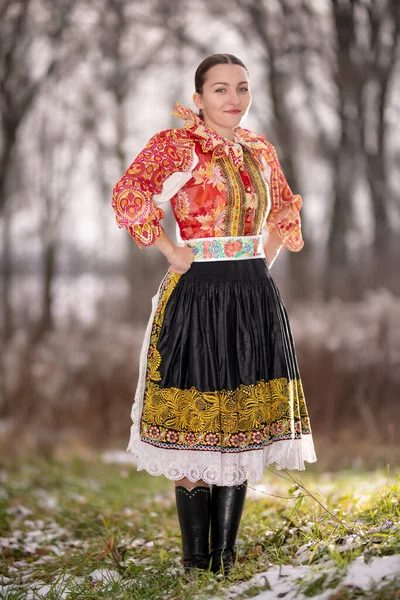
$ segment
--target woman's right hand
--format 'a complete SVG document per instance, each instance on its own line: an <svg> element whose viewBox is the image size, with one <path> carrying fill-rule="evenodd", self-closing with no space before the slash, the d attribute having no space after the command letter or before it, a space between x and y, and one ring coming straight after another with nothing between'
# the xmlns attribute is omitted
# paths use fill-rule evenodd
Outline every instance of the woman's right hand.
<svg viewBox="0 0 400 600"><path fill-rule="evenodd" d="M172 271L177 273L182 274L186 273L190 268L194 260L194 254L191 248L187 246L182 247L174 245L172 252L167 256L167 258L171 265L169 269L170 273Z"/></svg>

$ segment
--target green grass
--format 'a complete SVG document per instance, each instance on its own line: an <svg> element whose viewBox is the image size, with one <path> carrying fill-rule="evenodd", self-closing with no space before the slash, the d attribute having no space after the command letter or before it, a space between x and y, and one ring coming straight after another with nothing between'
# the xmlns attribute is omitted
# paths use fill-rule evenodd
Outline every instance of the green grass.
<svg viewBox="0 0 400 600"><path fill-rule="evenodd" d="M25 600L30 589L29 598L68 599L149 599L188 600L219 597L246 598L253 597L270 586L267 580L258 581L254 576L273 567L298 566L310 567L308 574L293 584L308 598L329 587L333 600L350 600L361 598L400 599L400 582L391 582L366 592L341 587L340 583L350 563L359 555L369 560L373 557L400 554L399 502L400 494L400 478L390 471L370 473L344 472L330 476L310 473L303 474L300 487L284 473L267 472L263 484L250 489L240 532L238 562L229 579L203 572L189 580L182 574L180 540L174 502L173 484L160 477L151 477L125 465L108 465L99 460L85 461L76 459L63 462L28 462L1 472L0 517L1 556L0 561L0 590L3 577L3 598L10 600ZM107 570L103 580L96 580L95 570Z"/></svg>

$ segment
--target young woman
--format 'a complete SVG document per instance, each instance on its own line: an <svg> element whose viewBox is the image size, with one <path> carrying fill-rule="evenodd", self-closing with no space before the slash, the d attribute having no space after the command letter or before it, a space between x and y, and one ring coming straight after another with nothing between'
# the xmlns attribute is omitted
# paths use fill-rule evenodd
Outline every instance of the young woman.
<svg viewBox="0 0 400 600"><path fill-rule="evenodd" d="M292 193L282 173L274 147L258 135L240 127L251 103L248 71L239 59L229 54L216 54L205 59L196 70L194 101L200 115L178 104L173 113L184 120L183 128L165 130L152 137L114 189L113 203L119 227L126 227L139 246L155 245L166 257L171 265L153 301L153 308L142 350L138 387L132 411L131 440L128 449L137 455L139 469L175 480L177 508L182 535L184 568L229 572L235 559L234 547L245 499L247 482L260 482L265 466L274 462L279 468L304 469L304 461L316 461L308 416L287 314L269 270L282 247L298 252L303 247L299 216L301 197ZM179 230L178 245L169 238L162 227L163 205L170 201Z"/></svg>

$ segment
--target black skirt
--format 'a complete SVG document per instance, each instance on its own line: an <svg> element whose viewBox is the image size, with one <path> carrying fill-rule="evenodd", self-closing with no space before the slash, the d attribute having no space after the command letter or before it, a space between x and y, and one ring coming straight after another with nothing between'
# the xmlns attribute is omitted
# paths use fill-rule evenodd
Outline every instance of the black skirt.
<svg viewBox="0 0 400 600"><path fill-rule="evenodd" d="M261 480L265 464L275 463L280 468L304 469L304 461L316 461L309 421L288 317L279 292L271 276L265 258L252 259L194 263L186 274L167 273L154 302L154 308L143 350L142 363L146 352L146 367L144 376L144 363L132 415L134 421L129 449L137 454L139 467L157 475L162 473L173 480L188 476L193 482L200 479L220 485L234 485L246 479L255 482Z"/></svg>

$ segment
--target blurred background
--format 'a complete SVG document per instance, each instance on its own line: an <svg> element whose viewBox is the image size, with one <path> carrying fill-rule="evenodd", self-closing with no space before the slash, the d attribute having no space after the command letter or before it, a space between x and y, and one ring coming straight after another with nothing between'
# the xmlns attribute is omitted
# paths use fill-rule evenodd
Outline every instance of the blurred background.
<svg viewBox="0 0 400 600"><path fill-rule="evenodd" d="M396 0L71 0L0 0L0 197L1 275L0 452L5 456L29 452L45 456L98 449L126 447L141 344L153 297L168 264L154 248L139 250L126 232L117 229L111 205L111 189L149 138L159 130L182 125L170 113L176 100L192 108L193 78L197 66L209 53L226 52L238 55L249 68L254 102L244 126L266 136L276 147L291 189L304 197L302 216L305 247L301 253L282 252L272 271L288 307L321 467L399 465L400 302L399 247L400 128L400 3ZM171 213L166 215L166 229L174 231Z"/></svg>

